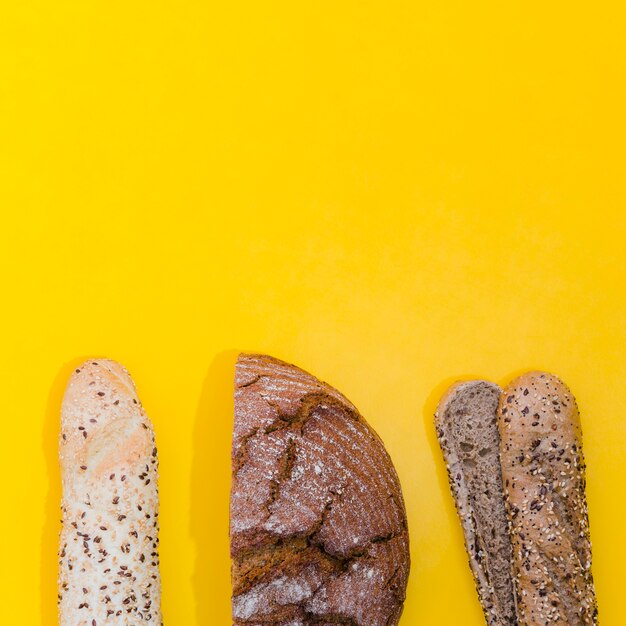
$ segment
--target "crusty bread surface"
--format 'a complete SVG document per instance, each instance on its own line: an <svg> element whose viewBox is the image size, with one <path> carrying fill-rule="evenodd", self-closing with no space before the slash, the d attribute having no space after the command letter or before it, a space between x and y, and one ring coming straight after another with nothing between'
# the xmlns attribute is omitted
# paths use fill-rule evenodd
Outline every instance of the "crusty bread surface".
<svg viewBox="0 0 626 626"><path fill-rule="evenodd" d="M501 395L498 412L498 424L500 429L502 470L513 545L513 570L517 591L519 625L525 626L578 626L597 624L597 608L591 569L591 549L585 488L585 464L583 456L581 424L577 405L571 392L558 377L544 372L529 372L512 381Z"/></svg>
<svg viewBox="0 0 626 626"><path fill-rule="evenodd" d="M244 354L237 359L235 387L235 417L232 447L232 477L230 530L233 586L232 613L235 626L308 626L326 624L350 624L354 626L393 626L398 623L403 605L409 569L409 550L406 514L398 477L381 441L350 402L336 390L298 368L268 356Z"/></svg>
<svg viewBox="0 0 626 626"><path fill-rule="evenodd" d="M68 383L62 405L59 450L63 486L62 505L62 526L59 551L59 626L122 626L142 624L161 624L159 560L158 555L158 499L157 482L158 462L153 428L141 405L132 380L127 371L116 362L104 359L93 359L84 363L73 372Z"/></svg>

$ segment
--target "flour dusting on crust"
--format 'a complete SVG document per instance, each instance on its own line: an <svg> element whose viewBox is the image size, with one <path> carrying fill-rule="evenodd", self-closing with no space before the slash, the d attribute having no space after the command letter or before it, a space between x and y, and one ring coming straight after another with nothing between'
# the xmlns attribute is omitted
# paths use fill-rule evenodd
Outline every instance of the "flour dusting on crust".
<svg viewBox="0 0 626 626"><path fill-rule="evenodd" d="M231 494L231 554L233 561L233 623L239 625L274 624L284 626L343 623L359 626L395 626L401 615L409 569L408 537L405 510L398 478L381 441L344 395L296 367L264 355L240 355L236 369L235 414L232 452L233 478Z"/></svg>

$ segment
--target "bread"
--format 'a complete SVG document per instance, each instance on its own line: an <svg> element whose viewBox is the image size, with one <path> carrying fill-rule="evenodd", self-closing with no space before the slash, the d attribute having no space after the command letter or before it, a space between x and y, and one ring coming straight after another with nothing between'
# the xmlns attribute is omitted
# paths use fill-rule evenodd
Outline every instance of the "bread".
<svg viewBox="0 0 626 626"><path fill-rule="evenodd" d="M405 509L398 477L381 441L350 402L336 390L296 367L267 356L244 354L237 359L235 386L235 416L232 447L232 483L230 509L230 533L232 564L232 615L235 626L268 625L296 626L346 624L357 626L393 626L398 623L402 610L409 569L409 547Z"/></svg>
<svg viewBox="0 0 626 626"><path fill-rule="evenodd" d="M512 381L501 396L498 412L498 423L501 436L501 458L508 512L510 517L513 548L513 569L517 592L519 623L524 626L579 626L597 623L597 608L591 569L591 550L585 489L585 466L583 458L581 424L575 400L568 388L555 375L539 372L529 372Z"/></svg>
<svg viewBox="0 0 626 626"><path fill-rule="evenodd" d="M158 531L157 455L153 428L138 399L132 379L124 368L113 361L98 359L83 363L71 376L63 399L59 447L63 486L62 505L62 525L59 556L59 626L115 626L144 624L161 624Z"/></svg>
<svg viewBox="0 0 626 626"><path fill-rule="evenodd" d="M491 626L508 626L516 624L515 599L510 565L512 553L504 502L499 450L499 436L496 417L500 388L494 384L481 380L457 383L448 390L439 403L435 417L436 430L447 467L450 486L464 534L467 554L487 623Z"/></svg>

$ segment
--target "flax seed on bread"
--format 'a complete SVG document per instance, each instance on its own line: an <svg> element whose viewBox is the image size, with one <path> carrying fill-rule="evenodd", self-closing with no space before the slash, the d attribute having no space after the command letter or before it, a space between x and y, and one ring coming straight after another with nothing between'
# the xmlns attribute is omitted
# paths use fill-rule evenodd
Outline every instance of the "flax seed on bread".
<svg viewBox="0 0 626 626"><path fill-rule="evenodd" d="M60 538L59 561L59 626L121 626L129 624L161 624L159 559L158 554L158 461L153 428L139 400L131 377L120 364L106 359L94 359L84 363L71 375L62 404L59 449L63 485L62 506L63 525Z"/></svg>

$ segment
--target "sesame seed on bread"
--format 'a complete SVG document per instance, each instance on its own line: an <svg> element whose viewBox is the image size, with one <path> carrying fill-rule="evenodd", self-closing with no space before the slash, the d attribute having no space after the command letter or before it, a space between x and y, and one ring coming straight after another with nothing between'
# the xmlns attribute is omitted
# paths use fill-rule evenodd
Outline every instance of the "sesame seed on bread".
<svg viewBox="0 0 626 626"><path fill-rule="evenodd" d="M585 464L583 455L581 423L575 399L565 384L554 375L542 372L529 372L512 381L501 394L498 411L498 423L501 436L502 471L513 546L513 570L517 593L519 623L525 626L583 626L597 624L597 606L591 569L591 546L585 490Z"/></svg>

